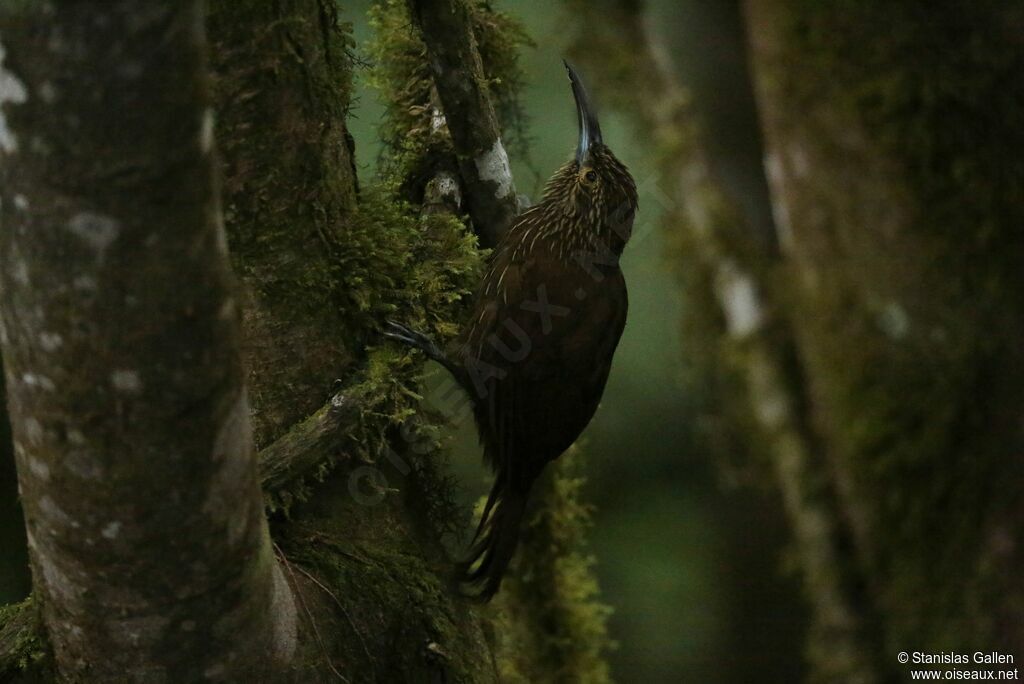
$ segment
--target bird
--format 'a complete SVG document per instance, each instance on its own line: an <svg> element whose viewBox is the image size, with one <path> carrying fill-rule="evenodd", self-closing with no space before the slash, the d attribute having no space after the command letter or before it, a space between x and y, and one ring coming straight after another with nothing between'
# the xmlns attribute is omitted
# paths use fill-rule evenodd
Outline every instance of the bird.
<svg viewBox="0 0 1024 684"><path fill-rule="evenodd" d="M516 549L531 487L546 465L566 451L589 424L602 397L615 351L624 329L628 305L627 287L618 261L631 235L638 204L637 186L629 171L603 141L597 114L576 68L564 61L576 106L578 133L575 155L549 178L540 201L517 216L492 252L474 298L470 316L446 352L428 336L396 322L387 320L386 337L418 349L446 368L469 395L485 459L494 472L494 481L466 558L457 565L456 579L464 595L486 602L496 594Z"/></svg>

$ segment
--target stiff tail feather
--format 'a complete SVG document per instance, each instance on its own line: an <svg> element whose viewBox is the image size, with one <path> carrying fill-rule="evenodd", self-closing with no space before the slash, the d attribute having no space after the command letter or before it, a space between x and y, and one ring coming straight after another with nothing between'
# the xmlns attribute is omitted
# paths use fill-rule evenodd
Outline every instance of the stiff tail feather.
<svg viewBox="0 0 1024 684"><path fill-rule="evenodd" d="M518 544L521 522L524 515L527 495L506 485L503 477L499 476L491 491L467 557L458 567L458 581L465 595L483 602L489 601L498 590Z"/></svg>

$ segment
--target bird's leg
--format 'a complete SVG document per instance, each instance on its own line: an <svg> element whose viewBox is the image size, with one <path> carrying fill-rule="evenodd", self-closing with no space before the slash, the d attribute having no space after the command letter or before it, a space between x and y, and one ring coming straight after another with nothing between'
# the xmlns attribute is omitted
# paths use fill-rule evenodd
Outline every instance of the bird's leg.
<svg viewBox="0 0 1024 684"><path fill-rule="evenodd" d="M475 396L470 385L465 369L453 362L444 352L429 336L411 329L399 323L388 320L384 336L397 341L421 351L430 359L439 363L448 371L471 397Z"/></svg>
<svg viewBox="0 0 1024 684"><path fill-rule="evenodd" d="M386 322L387 327L383 336L393 339L423 352L427 357L448 366L448 360L445 354L429 336L411 329L401 324L390 320Z"/></svg>

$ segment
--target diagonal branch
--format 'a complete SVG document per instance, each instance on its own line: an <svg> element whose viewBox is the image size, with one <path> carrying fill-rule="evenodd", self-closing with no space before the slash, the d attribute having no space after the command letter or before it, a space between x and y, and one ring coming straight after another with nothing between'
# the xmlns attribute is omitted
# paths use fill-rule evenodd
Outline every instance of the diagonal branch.
<svg viewBox="0 0 1024 684"><path fill-rule="evenodd" d="M500 129L490 97L468 7L463 0L409 0L411 14L420 31L426 47L437 90L459 162L469 214L484 247L494 247L518 212L518 201L506 151L500 137Z"/></svg>
<svg viewBox="0 0 1024 684"><path fill-rule="evenodd" d="M284 494L295 490L295 485L310 477L316 476L322 469L338 460L345 442L358 419L364 396L357 388L337 393L327 403L311 416L295 425L282 436L259 452L259 469L263 491L271 498L270 507L275 508L281 506L286 507L293 495Z"/></svg>

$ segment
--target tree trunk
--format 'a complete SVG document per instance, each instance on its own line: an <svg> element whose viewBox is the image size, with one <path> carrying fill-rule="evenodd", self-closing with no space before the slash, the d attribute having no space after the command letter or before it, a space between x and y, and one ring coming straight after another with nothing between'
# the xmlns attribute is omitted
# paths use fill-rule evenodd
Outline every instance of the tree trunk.
<svg viewBox="0 0 1024 684"><path fill-rule="evenodd" d="M238 681L288 662L295 648L296 620L289 590L273 558L259 490L227 254L214 175L213 137L201 4L153 1L138 3L79 3L57 7L28 5L4 12L2 85L7 119L3 127L3 232L0 238L0 328L21 493L25 509L35 586L60 677L70 680Z"/></svg>
<svg viewBox="0 0 1024 684"><path fill-rule="evenodd" d="M979 648L1019 654L1024 646L1024 625L1018 608L1024 595L1019 569L1022 561L1022 389L1024 385L1024 238L1024 159L1010 151L1022 149L1024 42L1020 39L1024 10L1020 3L906 2L815 3L781 0L747 0L746 7L774 213L786 264L786 300L808 389L807 417L820 437L824 465L853 547L846 571L856 575L881 644L868 670L883 680L907 675L895 660L898 651L971 652Z"/></svg>

